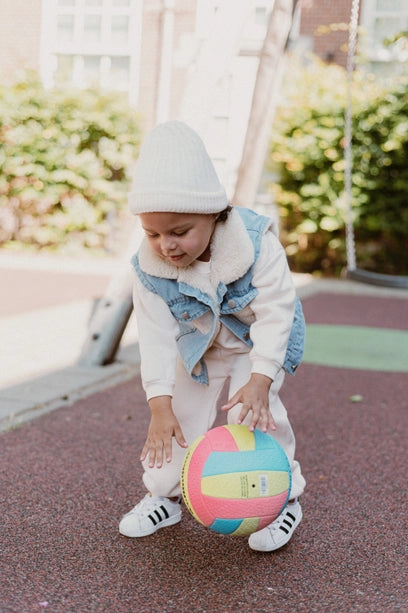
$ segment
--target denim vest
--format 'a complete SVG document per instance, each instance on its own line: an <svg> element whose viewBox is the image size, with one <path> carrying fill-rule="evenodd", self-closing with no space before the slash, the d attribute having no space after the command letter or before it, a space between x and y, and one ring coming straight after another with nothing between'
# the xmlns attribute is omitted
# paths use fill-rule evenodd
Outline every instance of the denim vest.
<svg viewBox="0 0 408 613"><path fill-rule="evenodd" d="M235 314L245 308L257 295L258 291L252 284L253 267L259 255L263 235L270 222L269 218L256 214L251 210L237 207L254 247L254 262L242 277L227 285L219 283L217 290L217 305L209 295L186 283L173 279L162 278L145 273L140 267L138 253L133 256L132 263L143 285L150 291L161 296L168 306L173 316L179 324L179 333L176 340L179 353L187 370L193 379L208 386L208 374L204 359L204 355L211 343L217 326L217 319L245 344L252 347L249 331L250 327L238 319ZM287 373L294 375L297 367L301 362L304 350L305 324L301 302L296 297L295 313L283 367ZM194 321L209 311L213 314L210 330L204 334L194 325Z"/></svg>

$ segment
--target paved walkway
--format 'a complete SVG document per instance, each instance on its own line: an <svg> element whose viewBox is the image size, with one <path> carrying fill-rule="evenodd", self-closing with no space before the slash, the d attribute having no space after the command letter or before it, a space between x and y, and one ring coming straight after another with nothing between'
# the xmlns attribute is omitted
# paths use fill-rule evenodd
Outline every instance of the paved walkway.
<svg viewBox="0 0 408 613"><path fill-rule="evenodd" d="M110 280L124 262L111 259L74 260L54 257L13 255L0 251L0 285L2 289L2 298L0 302L0 336L2 340L0 355L0 431L14 427L26 420L65 404L71 404L76 399L134 375L139 369L136 326L132 317L124 336L115 363L102 368L80 367L76 364L87 333L90 319L96 300L102 296Z"/></svg>
<svg viewBox="0 0 408 613"><path fill-rule="evenodd" d="M381 354L383 346L372 342L369 352L360 351L358 364L336 364L344 349L323 363L327 347L318 332L342 326L349 329L365 327L398 333L402 340L408 331L408 292L371 287L348 282L312 282L304 277L296 279L310 329L315 325L316 341L307 346L306 360L294 378L288 376L282 394L297 435L297 454L309 485L303 497L304 519L289 546L274 554L260 554L250 551L244 539L220 536L202 527L183 509L183 522L146 539L127 539L119 535L116 527L121 516L143 493L139 455L149 418L131 342L132 365L120 363L96 369L100 375L116 367L117 381L105 374L92 386L83 385L77 371L71 398L46 400L39 409L36 384L32 383L32 398L22 413L16 413L13 421L44 412L42 416L0 435L1 459L0 475L2 530L1 538L0 613L28 613L46 610L54 613L123 612L162 612L245 613L279 611L378 613L407 612L406 459L408 384L405 364L387 371L368 358L374 352Z"/></svg>

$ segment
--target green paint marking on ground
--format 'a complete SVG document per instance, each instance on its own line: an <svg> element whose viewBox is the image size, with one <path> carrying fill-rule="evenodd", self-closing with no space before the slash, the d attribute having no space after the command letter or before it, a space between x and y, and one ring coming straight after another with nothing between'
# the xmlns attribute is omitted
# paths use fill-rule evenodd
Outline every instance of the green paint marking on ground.
<svg viewBox="0 0 408 613"><path fill-rule="evenodd" d="M408 331L380 328L352 326L307 324L304 362L322 365L347 368L393 372L408 372Z"/></svg>

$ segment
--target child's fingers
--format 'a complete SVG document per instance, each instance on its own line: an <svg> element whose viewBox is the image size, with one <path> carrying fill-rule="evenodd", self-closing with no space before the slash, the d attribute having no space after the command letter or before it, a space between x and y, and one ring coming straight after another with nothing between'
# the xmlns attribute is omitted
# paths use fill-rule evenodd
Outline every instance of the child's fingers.
<svg viewBox="0 0 408 613"><path fill-rule="evenodd" d="M243 405L239 416L237 422L240 425L251 411L251 419L248 425L250 431L254 431L255 427L265 432L267 432L269 428L272 432L276 430L276 426L271 413L268 408L257 409L256 407Z"/></svg>
<svg viewBox="0 0 408 613"><path fill-rule="evenodd" d="M251 406L244 403L243 402L241 409L239 416L238 415L237 423L240 424L244 421L251 409Z"/></svg>
<svg viewBox="0 0 408 613"><path fill-rule="evenodd" d="M156 465L158 469L162 466L163 460L163 442L161 441L157 443L146 443L144 447L140 456L140 460L143 462L147 459L149 468L152 468Z"/></svg>
<svg viewBox="0 0 408 613"><path fill-rule="evenodd" d="M164 444L164 453L166 461L167 463L171 462L172 458L172 439L170 438L171 439L166 440Z"/></svg>
<svg viewBox="0 0 408 613"><path fill-rule="evenodd" d="M149 451L149 448L146 442L142 450L140 457L140 461L142 461L143 462L146 458Z"/></svg>
<svg viewBox="0 0 408 613"><path fill-rule="evenodd" d="M188 444L184 437L183 433L180 427L175 430L175 437L176 441L181 447L186 448L188 447Z"/></svg>
<svg viewBox="0 0 408 613"><path fill-rule="evenodd" d="M261 430L266 433L269 430L273 431L277 429L273 419L272 415L268 409L261 410L257 423L254 418L252 423Z"/></svg>
<svg viewBox="0 0 408 613"><path fill-rule="evenodd" d="M249 430L253 432L258 425L259 423L259 415L257 415L254 413L252 413L252 417L249 426Z"/></svg>
<svg viewBox="0 0 408 613"><path fill-rule="evenodd" d="M221 409L222 410L226 411L231 409L233 407L240 402L241 398L240 399L240 394L237 393L222 406Z"/></svg>
<svg viewBox="0 0 408 613"><path fill-rule="evenodd" d="M268 415L268 428L273 431L277 430L276 429L276 425L273 418L273 417L269 410Z"/></svg>
<svg viewBox="0 0 408 613"><path fill-rule="evenodd" d="M163 463L163 442L161 441L157 443L156 442L156 447L152 446L150 450L149 457L149 467L152 468L156 465L157 468L161 468L161 467Z"/></svg>
<svg viewBox="0 0 408 613"><path fill-rule="evenodd" d="M267 432L269 420L266 411L261 411L257 421L254 415L252 422L253 428L258 427L261 431L266 433Z"/></svg>

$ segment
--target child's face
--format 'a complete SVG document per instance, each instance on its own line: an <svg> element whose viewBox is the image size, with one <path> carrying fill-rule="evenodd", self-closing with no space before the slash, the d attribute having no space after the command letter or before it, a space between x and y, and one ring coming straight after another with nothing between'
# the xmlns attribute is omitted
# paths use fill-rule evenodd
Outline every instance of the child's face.
<svg viewBox="0 0 408 613"><path fill-rule="evenodd" d="M186 267L196 260L209 261L210 257L210 242L215 226L217 214L192 214L161 212L139 214L141 222L151 249L163 259L177 267Z"/></svg>

